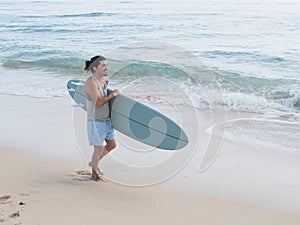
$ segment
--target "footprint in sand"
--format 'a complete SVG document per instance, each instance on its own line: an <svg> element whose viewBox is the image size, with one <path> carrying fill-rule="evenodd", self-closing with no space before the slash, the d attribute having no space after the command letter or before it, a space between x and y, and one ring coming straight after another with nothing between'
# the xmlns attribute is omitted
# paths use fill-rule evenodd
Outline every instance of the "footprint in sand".
<svg viewBox="0 0 300 225"><path fill-rule="evenodd" d="M12 218L16 218L20 216L20 214L18 210L17 212L9 214L8 216L4 218L0 218L0 222L5 222Z"/></svg>
<svg viewBox="0 0 300 225"><path fill-rule="evenodd" d="M8 216L10 218L15 218L20 216L20 214L18 210L16 213L13 213Z"/></svg>
<svg viewBox="0 0 300 225"><path fill-rule="evenodd" d="M66 178L77 181L89 181L90 179L91 173L88 171L76 171L75 174L68 175Z"/></svg>
<svg viewBox="0 0 300 225"><path fill-rule="evenodd" d="M1 196L0 199L0 204L4 204L9 203L6 201L12 197L9 195L3 195L5 196Z"/></svg>
<svg viewBox="0 0 300 225"><path fill-rule="evenodd" d="M13 213L7 213L10 211L20 209L22 212L23 207L27 204L23 201L19 201L17 196L5 195L4 196L0 196L0 205L2 205L1 208L1 216L3 216L5 217L1 217L0 219L0 223L5 222L11 219L14 219L20 217L20 213L21 212L17 211ZM23 197L28 196L30 196L27 194L18 194ZM4 216L6 214L8 216Z"/></svg>
<svg viewBox="0 0 300 225"><path fill-rule="evenodd" d="M86 171L76 171L76 175L73 177L75 180L82 181L90 181L91 173L92 172Z"/></svg>
<svg viewBox="0 0 300 225"><path fill-rule="evenodd" d="M78 175L87 176L85 175L91 176L91 172L89 171L76 171L76 174Z"/></svg>

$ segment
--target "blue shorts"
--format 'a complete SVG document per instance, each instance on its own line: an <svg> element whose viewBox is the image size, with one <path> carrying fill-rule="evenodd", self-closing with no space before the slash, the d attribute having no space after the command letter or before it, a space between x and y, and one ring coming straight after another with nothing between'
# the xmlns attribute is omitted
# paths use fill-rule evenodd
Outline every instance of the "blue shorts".
<svg viewBox="0 0 300 225"><path fill-rule="evenodd" d="M110 119L102 122L101 122L93 120L88 120L87 123L87 129L89 144L95 146L103 146L104 139L105 140L114 140L114 132L111 121Z"/></svg>

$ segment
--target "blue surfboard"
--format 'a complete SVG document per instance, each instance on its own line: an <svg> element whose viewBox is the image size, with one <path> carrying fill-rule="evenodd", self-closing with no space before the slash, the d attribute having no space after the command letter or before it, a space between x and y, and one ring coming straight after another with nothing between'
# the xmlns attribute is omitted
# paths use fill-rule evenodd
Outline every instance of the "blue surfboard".
<svg viewBox="0 0 300 225"><path fill-rule="evenodd" d="M184 131L176 123L166 116L159 112L131 98L120 93L116 98L111 99L109 103L112 123L114 129L132 138L141 142L160 149L171 150L176 150L184 147L189 143L188 138ZM70 80L67 84L68 91L73 100L85 110L86 110L86 98L83 85L86 82L82 80ZM112 92L112 90L108 89L108 93Z"/></svg>

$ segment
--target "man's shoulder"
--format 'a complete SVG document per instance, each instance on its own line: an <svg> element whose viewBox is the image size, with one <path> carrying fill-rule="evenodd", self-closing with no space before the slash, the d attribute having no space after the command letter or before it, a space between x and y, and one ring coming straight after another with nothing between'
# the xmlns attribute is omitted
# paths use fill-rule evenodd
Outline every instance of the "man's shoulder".
<svg viewBox="0 0 300 225"><path fill-rule="evenodd" d="M95 81L93 80L95 79L91 76L89 76L86 81L87 82Z"/></svg>
<svg viewBox="0 0 300 225"><path fill-rule="evenodd" d="M96 84L95 80L92 78L94 77L91 77L87 78L87 79L84 86L92 85Z"/></svg>

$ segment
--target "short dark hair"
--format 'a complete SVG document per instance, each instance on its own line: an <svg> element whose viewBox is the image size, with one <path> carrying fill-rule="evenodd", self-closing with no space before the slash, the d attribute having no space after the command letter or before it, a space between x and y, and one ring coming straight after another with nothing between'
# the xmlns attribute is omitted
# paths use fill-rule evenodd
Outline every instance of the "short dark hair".
<svg viewBox="0 0 300 225"><path fill-rule="evenodd" d="M97 56L92 57L91 59L86 61L85 63L85 67L84 70L89 71L91 71L93 67L97 67L99 65L100 61L106 60L106 58L102 56L97 55Z"/></svg>

